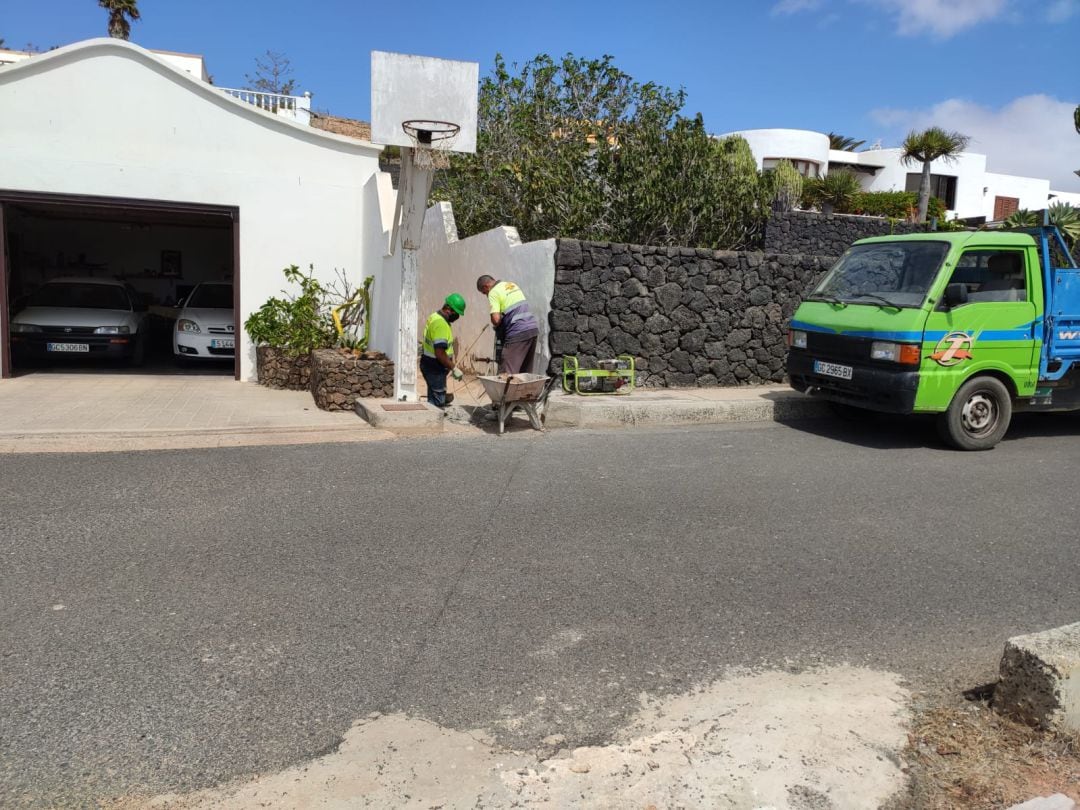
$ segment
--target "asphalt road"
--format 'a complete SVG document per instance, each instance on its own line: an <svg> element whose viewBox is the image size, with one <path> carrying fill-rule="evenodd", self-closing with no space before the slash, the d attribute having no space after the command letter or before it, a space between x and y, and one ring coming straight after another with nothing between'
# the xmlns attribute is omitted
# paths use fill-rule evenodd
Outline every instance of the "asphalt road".
<svg viewBox="0 0 1080 810"><path fill-rule="evenodd" d="M967 454L944 450L926 423L764 425L406 440L363 444L115 454L5 456L0 469L0 804L87 804L104 797L205 787L239 775L280 769L332 750L352 721L374 711L406 710L456 728L486 728L507 745L530 746L549 733L565 734L571 745L605 742L645 693L661 695L722 676L730 667L861 663L902 672L916 689L975 684L993 672L1006 636L1080 620L1076 473L1080 459L1080 417L1024 419L994 452Z"/></svg>

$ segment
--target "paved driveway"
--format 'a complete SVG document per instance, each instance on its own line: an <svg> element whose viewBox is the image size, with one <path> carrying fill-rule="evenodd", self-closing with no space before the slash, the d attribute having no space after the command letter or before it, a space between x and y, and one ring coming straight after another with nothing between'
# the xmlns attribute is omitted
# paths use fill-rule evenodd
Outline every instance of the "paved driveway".
<svg viewBox="0 0 1080 810"><path fill-rule="evenodd" d="M160 447L192 447L265 443L298 443L319 440L351 441L378 437L376 432L353 413L319 411L308 391L275 391L250 382L238 382L229 377L198 375L157 375L122 373L38 373L0 382L0 451L115 449L148 449Z"/></svg>

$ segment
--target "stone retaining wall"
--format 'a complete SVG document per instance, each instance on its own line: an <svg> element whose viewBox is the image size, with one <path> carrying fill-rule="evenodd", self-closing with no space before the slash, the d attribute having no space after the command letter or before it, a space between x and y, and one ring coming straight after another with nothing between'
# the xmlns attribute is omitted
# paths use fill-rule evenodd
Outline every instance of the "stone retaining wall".
<svg viewBox="0 0 1080 810"><path fill-rule="evenodd" d="M267 346L258 346L256 350L257 379L260 384L271 388L295 390L308 390L310 383L311 355L294 356L287 353L281 349Z"/></svg>
<svg viewBox="0 0 1080 810"><path fill-rule="evenodd" d="M875 217L834 214L823 214L805 211L772 213L766 226L763 250L768 253L808 254L822 256L841 256L854 241L867 237L919 232L925 230L925 226Z"/></svg>
<svg viewBox="0 0 1080 810"><path fill-rule="evenodd" d="M353 410L357 397L392 397L394 390L394 363L385 355L378 352L370 352L357 355L340 349L321 349L312 354L310 389L317 406L324 410Z"/></svg>
<svg viewBox="0 0 1080 810"><path fill-rule="evenodd" d="M556 251L556 274L550 319L551 373L560 372L562 355L576 355L586 368L599 359L628 353L636 358L640 385L673 387L754 384L783 381L787 323L806 292L834 260L827 257L640 246L559 239Z"/></svg>

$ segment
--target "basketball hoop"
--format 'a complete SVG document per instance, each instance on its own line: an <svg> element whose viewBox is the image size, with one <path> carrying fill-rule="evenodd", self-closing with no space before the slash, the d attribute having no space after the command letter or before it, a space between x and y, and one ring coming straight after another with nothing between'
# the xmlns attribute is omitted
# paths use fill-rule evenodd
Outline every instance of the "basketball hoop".
<svg viewBox="0 0 1080 810"><path fill-rule="evenodd" d="M446 121L414 119L402 122L402 128L412 143L414 165L420 170L447 169L450 164L450 149L461 128L458 124Z"/></svg>

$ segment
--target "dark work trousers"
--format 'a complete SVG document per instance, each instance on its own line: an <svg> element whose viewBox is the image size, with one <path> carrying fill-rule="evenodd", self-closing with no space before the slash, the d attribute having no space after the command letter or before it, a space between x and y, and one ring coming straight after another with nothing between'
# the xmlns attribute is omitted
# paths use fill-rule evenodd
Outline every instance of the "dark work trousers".
<svg viewBox="0 0 1080 810"><path fill-rule="evenodd" d="M428 392L426 401L440 408L444 408L446 404L448 370L436 359L425 356L421 356L420 369L427 385Z"/></svg>
<svg viewBox="0 0 1080 810"><path fill-rule="evenodd" d="M499 368L500 373L514 374L519 373L533 373L537 336L533 335L525 339L503 344Z"/></svg>

